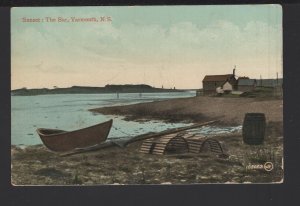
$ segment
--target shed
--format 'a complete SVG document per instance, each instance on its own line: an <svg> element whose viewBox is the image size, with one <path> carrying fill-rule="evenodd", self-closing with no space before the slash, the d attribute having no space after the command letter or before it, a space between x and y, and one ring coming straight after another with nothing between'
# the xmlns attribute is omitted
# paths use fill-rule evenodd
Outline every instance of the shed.
<svg viewBox="0 0 300 206"><path fill-rule="evenodd" d="M257 81L254 79L250 79L240 78L242 79L238 79L238 90L244 92L253 91L255 88L257 84Z"/></svg>
<svg viewBox="0 0 300 206"><path fill-rule="evenodd" d="M261 79L257 81L257 86L264 87L272 87L270 88L278 87L282 87L283 81L283 79L281 78L277 79Z"/></svg>

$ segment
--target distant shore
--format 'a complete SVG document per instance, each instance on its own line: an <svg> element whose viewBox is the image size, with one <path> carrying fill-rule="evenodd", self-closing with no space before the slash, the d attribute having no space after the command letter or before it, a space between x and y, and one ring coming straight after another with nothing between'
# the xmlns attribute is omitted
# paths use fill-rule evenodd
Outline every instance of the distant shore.
<svg viewBox="0 0 300 206"><path fill-rule="evenodd" d="M267 121L274 122L283 122L283 101L278 99L268 100L258 100L254 98L239 98L209 97L202 96L198 97L184 98L170 100L136 104L132 105L107 107L91 109L90 112L99 113L107 115L118 115L125 116L125 120L134 120L138 121L144 119L152 119L163 120L169 122L200 122L215 119L219 119L224 124L233 125L242 124L245 113L256 112L265 113Z"/></svg>
<svg viewBox="0 0 300 206"><path fill-rule="evenodd" d="M174 88L167 89L165 88L156 88L148 85L142 84L135 85L127 84L125 85L107 85L104 87L96 87L78 86L74 86L67 88L61 88L55 87L52 89L44 88L30 89L24 88L12 90L11 93L12 96L30 96L37 95L58 94L90 94L123 93L148 93L179 92L183 92L187 90L181 90Z"/></svg>

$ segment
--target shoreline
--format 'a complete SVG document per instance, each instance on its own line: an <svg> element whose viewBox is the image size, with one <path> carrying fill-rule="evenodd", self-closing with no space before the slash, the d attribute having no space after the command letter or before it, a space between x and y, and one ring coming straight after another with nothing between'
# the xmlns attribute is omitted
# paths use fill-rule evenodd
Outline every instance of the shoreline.
<svg viewBox="0 0 300 206"><path fill-rule="evenodd" d="M124 116L124 120L130 121L153 120L159 120L167 122L196 123L218 119L219 119L221 125L240 125L242 124L245 113L257 112L260 113L265 113L267 122L283 122L283 100L271 99L259 100L252 98L241 98L207 97L201 96L199 97L193 97L181 98L159 101L134 104L130 105L106 107L92 109L88 110L95 114L100 113L106 115L115 115Z"/></svg>

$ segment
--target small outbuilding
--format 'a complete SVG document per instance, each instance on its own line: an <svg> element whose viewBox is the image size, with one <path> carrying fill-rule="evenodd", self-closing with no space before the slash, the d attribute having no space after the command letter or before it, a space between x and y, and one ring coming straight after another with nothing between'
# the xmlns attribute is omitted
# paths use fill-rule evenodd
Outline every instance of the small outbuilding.
<svg viewBox="0 0 300 206"><path fill-rule="evenodd" d="M247 92L252 91L256 88L257 84L257 81L254 79L240 78L242 79L238 79L238 91Z"/></svg>
<svg viewBox="0 0 300 206"><path fill-rule="evenodd" d="M282 87L283 83L283 79L281 78L277 79L263 79L257 80L257 86L262 87L270 87L268 88Z"/></svg>

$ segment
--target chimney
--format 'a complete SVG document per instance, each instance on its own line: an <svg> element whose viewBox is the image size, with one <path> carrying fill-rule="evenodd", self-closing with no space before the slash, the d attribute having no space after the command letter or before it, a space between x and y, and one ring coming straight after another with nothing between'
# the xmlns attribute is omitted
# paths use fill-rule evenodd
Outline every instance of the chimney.
<svg viewBox="0 0 300 206"><path fill-rule="evenodd" d="M235 76L235 72L236 66L235 64L233 71L233 76Z"/></svg>
<svg viewBox="0 0 300 206"><path fill-rule="evenodd" d="M233 76L235 76L235 69L233 69Z"/></svg>

